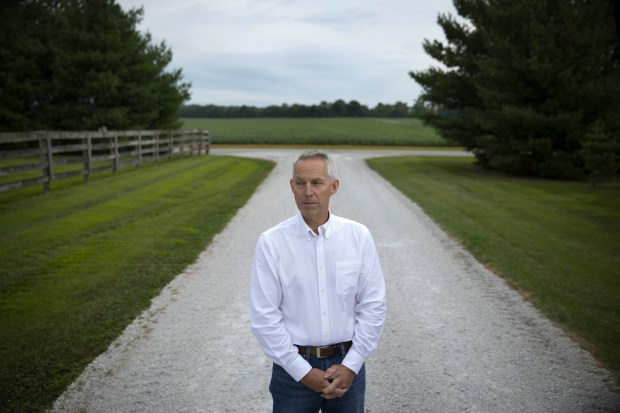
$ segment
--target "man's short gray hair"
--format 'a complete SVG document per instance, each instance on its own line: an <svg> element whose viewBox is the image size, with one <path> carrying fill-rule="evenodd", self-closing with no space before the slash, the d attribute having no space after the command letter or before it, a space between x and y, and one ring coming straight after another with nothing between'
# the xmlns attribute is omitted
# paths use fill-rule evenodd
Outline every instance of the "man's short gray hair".
<svg viewBox="0 0 620 413"><path fill-rule="evenodd" d="M293 177L295 174L296 168L299 161L303 161L312 160L318 159L324 161L327 167L327 171L328 175L331 180L336 180L336 167L334 162L332 158L327 154L323 152L319 151L306 151L299 155L297 159L293 165Z"/></svg>

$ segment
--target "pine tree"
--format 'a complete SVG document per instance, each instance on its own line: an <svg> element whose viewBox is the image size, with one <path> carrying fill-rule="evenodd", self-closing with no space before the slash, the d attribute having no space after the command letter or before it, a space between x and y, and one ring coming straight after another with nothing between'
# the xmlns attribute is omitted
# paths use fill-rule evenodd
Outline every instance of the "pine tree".
<svg viewBox="0 0 620 413"><path fill-rule="evenodd" d="M600 122L595 122L592 126L591 130L586 134L584 139L581 141L582 147L581 153L585 161L585 172L587 173L592 185L613 180L617 172L620 165L617 153L620 149L620 144L604 131Z"/></svg>
<svg viewBox="0 0 620 413"><path fill-rule="evenodd" d="M452 111L453 117L433 115L428 119L444 136L465 146L474 153L483 166L511 173L558 178L579 178L583 173L584 160L580 151L581 141L594 122L599 121L611 136L620 137L620 125L617 119L620 108L620 63L613 57L619 48L609 2L542 0L525 0L518 2L502 0L454 0L455 7L464 20L458 21L452 17L440 16L439 22L445 32L448 45L436 42L425 44L426 51L446 66L447 70L433 68L410 75L424 87L423 99Z"/></svg>
<svg viewBox="0 0 620 413"><path fill-rule="evenodd" d="M112 0L37 0L29 2L16 1L6 8L19 24L6 30L14 41L1 44L0 57L9 56L0 65L0 89L21 93L1 93L0 98L1 128L5 130L21 130L39 128L68 130L95 129L105 126L110 129L174 128L179 126L179 113L182 103L189 98L189 84L182 82L182 70L166 71L173 55L164 43L152 46L150 34L141 34L136 28L142 17L143 9L135 9L126 13ZM28 62L27 72L20 62Z"/></svg>
<svg viewBox="0 0 620 413"><path fill-rule="evenodd" d="M52 29L52 19L47 10L46 5L39 2L25 2L18 0L8 0L0 4L0 131L39 129L44 126L38 119L37 113L44 110L51 74L49 68L49 63L51 58L48 44L49 34Z"/></svg>

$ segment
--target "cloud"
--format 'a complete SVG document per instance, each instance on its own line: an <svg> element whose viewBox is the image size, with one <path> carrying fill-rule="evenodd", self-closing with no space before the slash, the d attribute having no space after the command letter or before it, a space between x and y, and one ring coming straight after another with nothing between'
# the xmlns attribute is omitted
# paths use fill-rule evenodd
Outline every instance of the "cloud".
<svg viewBox="0 0 620 413"><path fill-rule="evenodd" d="M145 14L141 29L150 31L154 42L164 40L173 52L172 68L182 68L185 80L192 83L192 102L202 104L212 103L224 105L241 104L265 105L287 103L301 103L310 104L339 99L354 100L373 106L379 102L390 103L398 101L413 102L421 89L408 75L409 70L420 70L432 65L432 60L422 51L423 38L444 38L436 22L437 12L453 12L450 0L428 2L420 0L385 0L381 2L366 0L339 0L310 2L297 0L229 0L225 1L207 0L151 0L144 5ZM139 0L120 0L123 9L141 6Z"/></svg>

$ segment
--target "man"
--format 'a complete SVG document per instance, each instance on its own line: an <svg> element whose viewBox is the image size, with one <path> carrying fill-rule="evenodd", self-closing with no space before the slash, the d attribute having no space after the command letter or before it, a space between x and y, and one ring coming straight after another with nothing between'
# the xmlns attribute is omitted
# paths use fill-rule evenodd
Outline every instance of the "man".
<svg viewBox="0 0 620 413"><path fill-rule="evenodd" d="M340 188L332 158L321 152L307 152L300 155L294 164L290 186L300 213L261 234L257 243L252 270L251 291L251 322L253 331L261 348L274 363L269 389L273 396L273 413L364 412L365 378L364 360L376 349L383 327L386 311L385 288L383 275L373 240L367 228L361 224L333 215L329 209L329 200Z"/></svg>

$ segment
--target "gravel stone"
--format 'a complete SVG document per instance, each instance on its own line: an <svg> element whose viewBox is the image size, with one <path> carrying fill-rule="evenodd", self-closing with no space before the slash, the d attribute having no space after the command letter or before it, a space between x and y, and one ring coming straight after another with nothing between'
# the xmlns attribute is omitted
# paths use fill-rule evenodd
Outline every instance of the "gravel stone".
<svg viewBox="0 0 620 413"><path fill-rule="evenodd" d="M364 158L399 155L436 155L434 151L333 150L342 186L330 204L333 213L365 223L373 234L385 274L388 298L388 316L380 346L367 362L366 412L620 412L620 394L610 373L597 365L593 357L440 229L421 209L365 165ZM96 358L54 404L53 412L193 412L271 412L271 399L268 389L271 365L261 351L252 335L249 320L249 279L253 252L259 233L297 212L288 184L297 149L213 149L211 154L267 158L278 164L245 205L190 267L168 284L144 311L103 354ZM467 156L464 152L452 151L448 155Z"/></svg>

